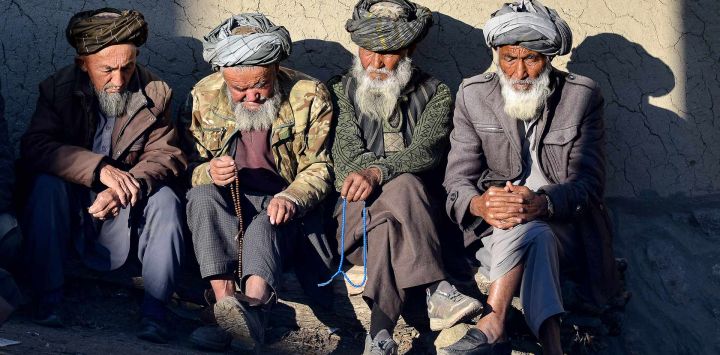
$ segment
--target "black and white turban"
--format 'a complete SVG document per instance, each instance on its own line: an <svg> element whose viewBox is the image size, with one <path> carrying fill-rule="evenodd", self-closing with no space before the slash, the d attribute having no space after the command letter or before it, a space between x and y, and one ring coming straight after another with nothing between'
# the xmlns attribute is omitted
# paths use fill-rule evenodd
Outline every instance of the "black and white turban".
<svg viewBox="0 0 720 355"><path fill-rule="evenodd" d="M276 63L288 57L291 52L292 45L289 32L282 26L276 26L261 13L248 13L233 16L225 21L204 37L203 46L203 58L215 68L221 67L265 65ZM248 33L235 33L233 30L240 27L253 29Z"/></svg>
<svg viewBox="0 0 720 355"><path fill-rule="evenodd" d="M492 15L491 19L487 21L483 29L487 45L494 48L506 45L518 45L548 56L564 55L570 52L572 44L572 33L567 23L561 18L555 10L545 6L536 0L519 0L512 3L507 3Z"/></svg>

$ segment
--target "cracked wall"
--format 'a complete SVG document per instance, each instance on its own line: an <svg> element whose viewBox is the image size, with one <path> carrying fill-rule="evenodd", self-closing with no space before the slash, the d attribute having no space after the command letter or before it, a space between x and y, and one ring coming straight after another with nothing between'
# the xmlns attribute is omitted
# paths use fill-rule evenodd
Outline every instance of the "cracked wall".
<svg viewBox="0 0 720 355"><path fill-rule="evenodd" d="M720 55L720 37L711 35L720 31L720 4L715 0L601 0L545 0L545 4L557 9L574 31L574 48L572 54L553 61L556 66L591 77L599 82L605 94L609 165L608 195L636 197L671 196L696 196L720 192L720 163L720 145L715 138L720 129L715 121L720 85L718 74ZM143 12L150 25L151 33L139 59L167 80L175 90L174 105L178 105L195 82L209 73L209 67L202 59L200 38L223 19L239 12L262 11L277 23L286 26L294 39L294 53L286 64L324 80L348 67L356 50L344 28L344 22L351 14L353 0L327 1L210 1L204 0L140 1L0 0L0 77L12 137L17 142L34 108L38 83L52 72L72 62L73 53L64 36L66 22L74 12L105 6L132 7ZM455 91L462 78L492 69L490 51L485 47L480 26L503 1L420 1L434 11L436 25L414 55L415 63L446 81Z"/></svg>

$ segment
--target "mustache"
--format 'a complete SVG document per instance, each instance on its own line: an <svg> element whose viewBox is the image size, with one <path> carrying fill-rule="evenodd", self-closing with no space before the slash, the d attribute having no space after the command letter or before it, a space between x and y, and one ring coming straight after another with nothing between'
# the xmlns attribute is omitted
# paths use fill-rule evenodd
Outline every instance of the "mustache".
<svg viewBox="0 0 720 355"><path fill-rule="evenodd" d="M123 86L115 85L111 83L107 83L109 84L105 84L102 89L103 91L112 90L117 90L121 92L124 91Z"/></svg>

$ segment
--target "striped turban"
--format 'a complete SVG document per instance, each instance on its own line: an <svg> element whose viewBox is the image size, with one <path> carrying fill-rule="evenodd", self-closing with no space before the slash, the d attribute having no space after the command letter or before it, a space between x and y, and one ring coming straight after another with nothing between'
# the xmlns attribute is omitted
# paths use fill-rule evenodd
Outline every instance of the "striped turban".
<svg viewBox="0 0 720 355"><path fill-rule="evenodd" d="M233 16L225 21L204 37L203 46L203 58L215 68L221 67L269 65L280 61L288 57L291 53L292 45L289 32L282 26L276 26L261 13L247 13Z"/></svg>
<svg viewBox="0 0 720 355"><path fill-rule="evenodd" d="M346 30L350 32L352 41L361 47L374 52L383 52L403 49L423 39L433 22L431 11L427 8L405 0L360 0L356 5L353 12L352 18L347 21L345 26Z"/></svg>
<svg viewBox="0 0 720 355"><path fill-rule="evenodd" d="M104 8L96 10L86 11L75 14L70 20L66 29L66 39L79 55L87 55L95 53L109 46L124 43L131 43L139 47L145 43L148 35L148 26L140 12L133 10L120 10L112 8Z"/></svg>
<svg viewBox="0 0 720 355"><path fill-rule="evenodd" d="M496 11L485 25L483 30L487 45L493 48L505 45L519 45L523 47L549 56L564 55L570 52L572 44L572 33L567 23L559 16L555 10L545 6L536 0L519 0L513 3L506 3L500 10Z"/></svg>

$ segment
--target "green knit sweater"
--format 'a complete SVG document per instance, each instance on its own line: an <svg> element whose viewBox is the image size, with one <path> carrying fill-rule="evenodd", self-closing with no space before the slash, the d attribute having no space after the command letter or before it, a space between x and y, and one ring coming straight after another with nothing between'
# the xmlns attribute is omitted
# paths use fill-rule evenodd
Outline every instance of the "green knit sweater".
<svg viewBox="0 0 720 355"><path fill-rule="evenodd" d="M443 155L449 143L449 133L451 129L451 112L453 104L451 92L445 84L440 84L437 88L435 95L430 99L415 126L412 136L411 144L403 150L386 157L377 156L373 152L369 151L365 145L354 108L343 87L340 76L329 80L328 86L333 97L335 115L337 119L337 123L332 151L336 175L335 184L336 190L340 191L345 179L350 173L372 167L378 168L381 172L380 185L384 184L403 173L419 173L433 168L443 161Z"/></svg>

